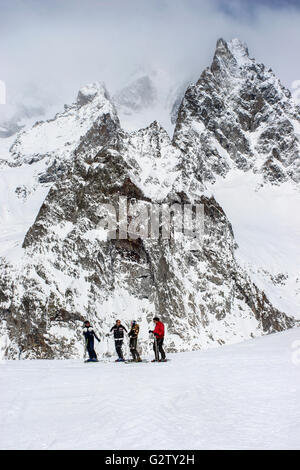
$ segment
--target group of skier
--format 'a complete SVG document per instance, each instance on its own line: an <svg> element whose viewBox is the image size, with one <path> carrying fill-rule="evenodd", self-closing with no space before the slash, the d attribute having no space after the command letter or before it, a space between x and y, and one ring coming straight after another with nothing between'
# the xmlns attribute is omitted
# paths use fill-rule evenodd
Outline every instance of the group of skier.
<svg viewBox="0 0 300 470"><path fill-rule="evenodd" d="M129 343L130 350L132 357L132 361L137 362L143 362L137 350L137 342L140 328L136 321L132 321L130 331L128 332L125 326L121 324L121 320L116 320L115 324L106 336L109 336L112 332L114 338L117 357L116 362L125 362L122 349L124 338L124 333L126 332L130 338ZM154 317L152 321L156 324L154 330L149 330L149 333L153 334L154 338L153 347L155 357L151 362L166 362L166 356L163 347L165 329L163 324L158 317ZM83 334L85 339L86 351L88 352L89 358L86 362L98 362L97 355L94 348L94 338L99 342L101 342L88 320L84 321L84 327Z"/></svg>

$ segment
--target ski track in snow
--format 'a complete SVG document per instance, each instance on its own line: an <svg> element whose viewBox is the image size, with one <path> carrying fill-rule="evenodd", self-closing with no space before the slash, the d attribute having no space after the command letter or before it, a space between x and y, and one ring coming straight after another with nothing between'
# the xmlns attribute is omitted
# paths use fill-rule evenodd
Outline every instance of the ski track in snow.
<svg viewBox="0 0 300 470"><path fill-rule="evenodd" d="M300 330L295 329L281 333L214 350L173 354L172 361L165 363L130 364L114 363L83 364L80 360L58 361L39 360L27 361L1 361L0 366L1 371L0 386L2 399L0 405L0 449L233 449L300 449L300 408L298 399L300 391L300 350L298 355L299 365L293 363L292 358L294 342L300 339Z"/></svg>

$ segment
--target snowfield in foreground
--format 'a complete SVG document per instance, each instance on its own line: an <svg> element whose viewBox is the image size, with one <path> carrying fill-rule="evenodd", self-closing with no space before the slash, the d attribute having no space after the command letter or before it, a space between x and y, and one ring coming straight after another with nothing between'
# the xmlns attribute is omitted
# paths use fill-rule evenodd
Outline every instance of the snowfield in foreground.
<svg viewBox="0 0 300 470"><path fill-rule="evenodd" d="M80 360L60 361L1 361L0 366L0 387L1 391L0 414L0 449L233 449L300 449L300 328L238 344L201 352L181 353L170 355L171 361L167 363L116 364L112 363L84 364Z"/></svg>

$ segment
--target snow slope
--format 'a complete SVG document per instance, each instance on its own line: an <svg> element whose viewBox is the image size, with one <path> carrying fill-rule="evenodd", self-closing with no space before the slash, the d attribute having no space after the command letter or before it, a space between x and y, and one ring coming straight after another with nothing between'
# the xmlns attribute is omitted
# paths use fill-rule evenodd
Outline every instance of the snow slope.
<svg viewBox="0 0 300 470"><path fill-rule="evenodd" d="M278 186L263 182L261 175L241 171L236 169L229 172L226 178L217 177L214 184L208 184L209 188L223 208L232 225L238 247L236 256L240 264L247 270L258 287L264 291L273 304L279 309L296 318L300 319L300 274L299 270L300 260L300 215L299 211L300 199L300 193L297 187L291 182L286 182Z"/></svg>
<svg viewBox="0 0 300 470"><path fill-rule="evenodd" d="M0 199L1 203L0 208L0 222L1 226L0 241L0 256L5 256L10 259L19 259L22 253L21 246L25 236L28 230L33 223L40 208L48 192L50 184L40 185L36 182L40 171L41 173L44 169L44 162L38 162L34 165L24 165L16 167L5 166L1 171Z"/></svg>
<svg viewBox="0 0 300 470"><path fill-rule="evenodd" d="M1 361L0 387L2 399L0 403L0 449L221 449L300 449L300 410L298 397L300 392L300 330L294 329L236 345L203 352L179 353L168 356L172 359L169 363L150 364L117 364L113 363L83 364L80 360L58 361Z"/></svg>

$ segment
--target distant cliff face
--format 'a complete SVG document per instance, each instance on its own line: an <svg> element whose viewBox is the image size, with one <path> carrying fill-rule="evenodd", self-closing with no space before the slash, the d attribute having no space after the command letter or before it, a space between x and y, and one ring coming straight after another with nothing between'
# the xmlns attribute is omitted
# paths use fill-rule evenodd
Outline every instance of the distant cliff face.
<svg viewBox="0 0 300 470"><path fill-rule="evenodd" d="M264 292L257 287L235 258L236 244L231 224L222 208L206 187L206 182L226 174L232 167L262 173L266 181L277 184L288 179L299 182L299 143L293 126L298 126L297 110L286 91L272 74L249 58L247 50L239 41L226 42L219 39L212 66L204 71L197 84L188 88L180 105L173 141L156 121L146 128L131 133L122 130L115 108L104 86L97 83L80 89L76 103L50 121L36 124L32 129L19 135L10 152L10 159L2 163L2 170L11 176L13 183L8 188L14 216L7 219L6 234L12 234L22 208L26 212L19 238L7 243L9 250L2 252L0 271L0 294L1 348L3 357L76 357L83 352L82 321L88 317L101 336L100 353L107 354L109 349L105 335L117 317L128 323L134 319L141 324L140 343L144 353L149 349L148 330L154 315L160 316L167 326L166 346L169 351L182 351L216 346L292 327L295 321L273 306ZM204 210L204 240L197 249L191 249L184 239L138 236L129 231L127 238L110 237L98 228L102 221L101 209L105 203L115 207L118 215L120 196L125 202L128 214L133 202L142 201L148 212L154 207L171 206L181 209L186 205L201 205ZM21 188L14 181L26 174L29 183Z"/></svg>

